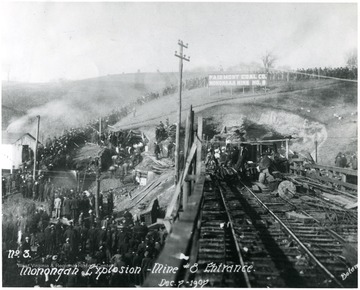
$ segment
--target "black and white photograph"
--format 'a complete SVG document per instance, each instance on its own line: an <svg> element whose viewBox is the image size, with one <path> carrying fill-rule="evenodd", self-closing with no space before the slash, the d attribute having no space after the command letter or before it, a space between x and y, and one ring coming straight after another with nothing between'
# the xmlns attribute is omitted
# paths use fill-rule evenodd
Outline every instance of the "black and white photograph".
<svg viewBox="0 0 360 290"><path fill-rule="evenodd" d="M1 114L2 128L0 154L2 186L1 229L2 249L1 285L5 288L17 287L126 288L130 287L175 288L358 288L358 58L358 2L223 2L21 1L0 2L1 42Z"/></svg>

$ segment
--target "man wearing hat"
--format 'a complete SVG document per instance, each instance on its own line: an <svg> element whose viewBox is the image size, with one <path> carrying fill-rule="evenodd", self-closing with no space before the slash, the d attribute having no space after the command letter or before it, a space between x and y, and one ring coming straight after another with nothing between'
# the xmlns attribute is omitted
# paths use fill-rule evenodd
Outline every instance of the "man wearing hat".
<svg viewBox="0 0 360 290"><path fill-rule="evenodd" d="M65 242L62 247L62 254L63 254L66 261L69 261L72 250L70 242L70 238L66 238Z"/></svg>
<svg viewBox="0 0 360 290"><path fill-rule="evenodd" d="M69 199L65 197L64 196L63 207L63 212L64 216L68 219L70 219L71 210L70 206L71 204Z"/></svg>
<svg viewBox="0 0 360 290"><path fill-rule="evenodd" d="M57 246L56 243L56 237L55 226L53 225L51 225L50 230L50 249L49 253L52 254L54 254L56 251Z"/></svg>
<svg viewBox="0 0 360 290"><path fill-rule="evenodd" d="M51 244L51 229L50 224L48 225L47 226L44 231L45 247L45 252L48 253L50 252Z"/></svg>
<svg viewBox="0 0 360 290"><path fill-rule="evenodd" d="M91 227L88 232L89 246L89 251L90 255L94 255L96 247L97 231L94 224L92 224Z"/></svg>
<svg viewBox="0 0 360 290"><path fill-rule="evenodd" d="M114 205L114 200L113 189L111 189L108 194L107 197L108 213L110 215L112 214Z"/></svg>
<svg viewBox="0 0 360 290"><path fill-rule="evenodd" d="M61 214L61 206L62 202L61 199L58 194L57 194L54 201L55 215L56 218L60 218Z"/></svg>
<svg viewBox="0 0 360 290"><path fill-rule="evenodd" d="M86 244L88 237L88 232L89 232L87 228L86 228L84 224L82 224L80 230L81 247L81 252L84 253L86 252Z"/></svg>
<svg viewBox="0 0 360 290"><path fill-rule="evenodd" d="M271 179L273 178L269 171L269 169L272 164L272 162L267 153L263 153L261 159L259 163L259 172L260 170L259 178L259 182L263 184L265 184L271 177Z"/></svg>
<svg viewBox="0 0 360 290"><path fill-rule="evenodd" d="M31 237L27 236L26 235L25 240L21 246L21 249L22 253L26 253L24 252L28 250L30 253L31 247L30 242L30 238Z"/></svg>
<svg viewBox="0 0 360 290"><path fill-rule="evenodd" d="M105 241L106 233L106 227L103 225L99 231L97 237L97 246L103 245L101 244Z"/></svg>

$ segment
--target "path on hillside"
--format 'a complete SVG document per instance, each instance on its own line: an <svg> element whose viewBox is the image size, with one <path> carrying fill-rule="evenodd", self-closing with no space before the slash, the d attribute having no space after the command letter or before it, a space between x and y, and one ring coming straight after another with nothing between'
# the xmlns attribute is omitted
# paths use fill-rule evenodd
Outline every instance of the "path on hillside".
<svg viewBox="0 0 360 290"><path fill-rule="evenodd" d="M228 93L220 94L218 92L208 95L208 89L198 89L184 92L182 100L183 104L182 115L182 120L184 120L189 109L190 105L192 105L195 112L197 112L218 105L237 103L260 102L272 98L280 97L286 94L293 93L299 93L313 89L320 89L335 85L331 83L320 86L286 92L281 92L275 91L267 94L263 93L253 94L237 94L232 96ZM129 115L121 120L112 127L115 129L120 129L125 130L151 126L158 123L160 120L164 122L164 118L169 118L170 121L175 123L177 120L177 113L178 97L175 93L175 95L163 97L145 104L137 108L136 116ZM169 109L174 109L170 111Z"/></svg>

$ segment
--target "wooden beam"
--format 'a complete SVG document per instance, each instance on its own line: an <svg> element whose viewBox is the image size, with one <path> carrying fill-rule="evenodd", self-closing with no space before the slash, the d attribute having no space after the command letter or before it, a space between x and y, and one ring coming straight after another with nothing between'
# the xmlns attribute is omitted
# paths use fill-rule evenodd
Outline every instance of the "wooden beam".
<svg viewBox="0 0 360 290"><path fill-rule="evenodd" d="M349 188L355 190L359 189L358 188L356 184L352 184L343 182L339 180L333 179L323 176L316 176L313 178L323 181L328 182ZM308 176L311 177L313 176Z"/></svg>
<svg viewBox="0 0 360 290"><path fill-rule="evenodd" d="M166 212L165 219L171 219L174 210L181 191L181 188L183 184L185 177L187 174L189 170L191 162L195 154L197 146L194 142L187 158L184 171L181 173L178 184L176 186L175 193L168 207Z"/></svg>
<svg viewBox="0 0 360 290"><path fill-rule="evenodd" d="M330 170L336 172L342 173L353 176L357 176L357 170L355 170L347 168L335 167L331 166L327 166L315 164L306 164L305 167L309 168Z"/></svg>
<svg viewBox="0 0 360 290"><path fill-rule="evenodd" d="M192 106L190 106L189 112L186 120L185 131L184 153L185 160L187 157L189 149L190 150L192 135ZM191 183L185 180L185 183L183 187L182 198L182 202L183 210L185 210L187 206L187 201L191 191Z"/></svg>
<svg viewBox="0 0 360 290"><path fill-rule="evenodd" d="M199 178L200 176L200 175L202 164L201 160L202 158L202 147L203 123L203 118L204 117L200 116L198 118L198 123L197 136L196 140L193 141L196 142L197 146L196 159L196 174Z"/></svg>

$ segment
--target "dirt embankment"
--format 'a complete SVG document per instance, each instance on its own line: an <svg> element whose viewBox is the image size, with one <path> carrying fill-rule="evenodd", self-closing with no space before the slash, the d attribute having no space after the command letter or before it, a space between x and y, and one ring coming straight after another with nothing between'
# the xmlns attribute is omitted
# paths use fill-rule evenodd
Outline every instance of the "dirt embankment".
<svg viewBox="0 0 360 290"><path fill-rule="evenodd" d="M263 137L282 136L292 136L294 139L290 141L291 150L299 152L308 152L313 153L314 149L314 142L316 137L320 145L327 140L327 131L325 125L313 120L310 120L302 116L281 110L272 109L272 110L259 106L253 105L241 105L226 105L218 106L199 112L204 117L211 120L220 132L224 126L229 127L240 127L245 131L249 140L263 139Z"/></svg>
<svg viewBox="0 0 360 290"><path fill-rule="evenodd" d="M206 118L213 118L213 122L217 123L219 133L224 126L241 126L246 118L260 125L266 125L271 130L283 135L290 135L295 138L290 145L291 150L310 153L314 155L316 139L318 143L318 163L325 165L333 165L335 157L339 151L349 154L357 152L357 84L330 80L311 81L283 83L278 85L266 94L258 92L254 95L250 94L223 92L219 94L213 90L201 89L185 92L183 96L183 120L186 118L188 107L192 104L197 116L202 115ZM137 112L136 117L130 116L120 121L118 125L131 128L147 128L154 127L159 121L169 117L171 123L176 121L177 96L173 95L163 99L159 99L144 105ZM256 131L252 135L257 135Z"/></svg>

